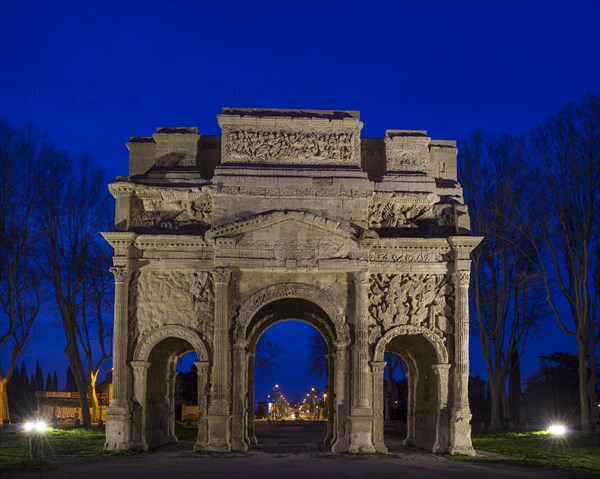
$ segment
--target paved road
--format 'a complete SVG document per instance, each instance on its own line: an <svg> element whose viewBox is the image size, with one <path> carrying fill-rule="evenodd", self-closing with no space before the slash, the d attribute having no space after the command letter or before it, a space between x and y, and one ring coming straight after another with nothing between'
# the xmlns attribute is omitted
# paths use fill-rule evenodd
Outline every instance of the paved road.
<svg viewBox="0 0 600 479"><path fill-rule="evenodd" d="M260 442L247 454L194 454L190 452L193 445L193 441L185 441L143 454L90 463L59 463L57 470L51 472L23 473L7 476L12 478L59 479L135 479L158 478L186 479L191 478L247 479L254 478L268 479L355 478L407 478L490 479L495 478L554 479L571 477L566 474L492 463L488 460L499 457L485 454L477 462L453 460L416 449L403 447L399 438L387 438L386 442L393 454L361 456L334 455L320 445L324 434L323 429L312 424L283 426L262 423L257 425L257 436Z"/></svg>

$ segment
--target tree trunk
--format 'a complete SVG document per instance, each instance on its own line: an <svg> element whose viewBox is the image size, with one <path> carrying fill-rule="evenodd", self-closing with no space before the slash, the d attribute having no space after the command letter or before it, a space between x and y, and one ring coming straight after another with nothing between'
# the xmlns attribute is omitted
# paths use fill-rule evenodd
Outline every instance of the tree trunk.
<svg viewBox="0 0 600 479"><path fill-rule="evenodd" d="M91 420L96 423L100 418L100 410L99 403L97 395L96 388L97 373L91 372L89 380L89 386L92 409L92 415Z"/></svg>
<svg viewBox="0 0 600 479"><path fill-rule="evenodd" d="M82 418L83 426L89 428L91 427L91 420L89 402L87 397L89 390L89 383L87 375L84 370L81 360L77 344L76 342L71 341L68 345L65 351L69 359L70 366L74 376L78 391L80 395L80 404L82 411Z"/></svg>
<svg viewBox="0 0 600 479"><path fill-rule="evenodd" d="M9 404L8 402L7 389L8 379L4 377L0 379L0 421L4 422L6 419L10 420Z"/></svg>
<svg viewBox="0 0 600 479"><path fill-rule="evenodd" d="M521 386L521 381L520 360L518 351L514 351L511 357L511 365L509 379L509 420L517 427L520 423L520 408Z"/></svg>
<svg viewBox="0 0 600 479"><path fill-rule="evenodd" d="M597 361L595 353L596 345L594 344L590 351L589 357L590 375L588 386L588 402L591 406L590 413L590 423L592 430L596 430L598 433L598 427L600 427L599 409L597 406L599 398L596 391L597 375Z"/></svg>
<svg viewBox="0 0 600 479"><path fill-rule="evenodd" d="M578 340L578 365L579 387L580 411L581 430L585 432L589 432L590 420L590 412L588 400L588 375L587 371L588 367L586 359L586 351L587 349L585 344L580 344L583 342Z"/></svg>
<svg viewBox="0 0 600 479"><path fill-rule="evenodd" d="M491 409L490 422L489 429L492 430L496 429L500 429L502 425L501 421L500 412L501 403L500 402L501 397L500 390L497 383L497 379L493 377L489 378L490 393Z"/></svg>

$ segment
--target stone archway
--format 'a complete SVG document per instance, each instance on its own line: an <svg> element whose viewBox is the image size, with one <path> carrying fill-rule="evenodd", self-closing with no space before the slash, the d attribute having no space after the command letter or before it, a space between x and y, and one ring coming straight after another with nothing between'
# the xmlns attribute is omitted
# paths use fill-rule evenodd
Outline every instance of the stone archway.
<svg viewBox="0 0 600 479"><path fill-rule="evenodd" d="M254 435L251 406L253 402L253 360L257 341L265 330L278 322L290 319L302 320L313 326L323 337L327 345L329 353L327 359L327 376L330 390L328 394L328 409L330 413L328 417L327 432L324 443L332 446L332 450L339 452L348 450L347 422L348 408L348 384L344 374L348 367L349 331L341 310L334 299L325 292L313 286L301 283L284 283L270 286L256 293L244 302L236 319L233 334L234 339L233 364L234 377L233 382L233 408L232 447L236 450L246 451L249 444L257 443Z"/></svg>
<svg viewBox="0 0 600 479"><path fill-rule="evenodd" d="M205 388L200 395L207 421L199 429L197 447L218 451L247 450L252 435L248 428L250 355L261 329L295 308L305 320L317 324L329 343L336 418L331 434L333 452L367 453L385 449L377 408L383 353L387 347L401 352L413 369L414 393L422 404L432 404L432 413L418 412L426 427L410 436L408 441L437 452L472 454L468 388L469 364L468 299L470 254L483 238L471 237L468 209L456 173L457 149L454 141L432 139L422 130L386 130L384 138L361 139L360 112L226 108L217 118L223 134L207 138L192 127L159 128L152 136L134 137L126 144L130 152L129 173L108 186L116 200L115 231L102 234L114 249L115 298L113 352L113 398L107 411L106 450L121 450L174 440L164 420L155 427L148 419L148 398L168 408L168 401L159 402L171 385L168 374L177 356L188 350L196 351ZM155 374L161 389L147 391L148 375ZM437 399L424 396L429 389Z"/></svg>
<svg viewBox="0 0 600 479"><path fill-rule="evenodd" d="M131 363L133 371L133 430L132 435L135 446L145 450L168 443L177 442L175 431L174 400L176 381L176 366L182 356L192 351L197 355L195 363L198 373L198 437L195 449L203 449L207 444L207 405L208 353L205 343L198 332L182 326L168 325L142 336L138 342Z"/></svg>
<svg viewBox="0 0 600 479"><path fill-rule="evenodd" d="M436 452L445 452L448 448L448 375L450 366L448 362L448 353L444 340L425 327L410 325L403 325L392 328L380 338L375 347L374 360L371 364L373 383L374 447L380 452L388 452L384 442L383 419L383 370L385 366L384 353L388 351L398 354L409 368L407 373L409 382L407 420L407 434L404 444L423 448Z"/></svg>

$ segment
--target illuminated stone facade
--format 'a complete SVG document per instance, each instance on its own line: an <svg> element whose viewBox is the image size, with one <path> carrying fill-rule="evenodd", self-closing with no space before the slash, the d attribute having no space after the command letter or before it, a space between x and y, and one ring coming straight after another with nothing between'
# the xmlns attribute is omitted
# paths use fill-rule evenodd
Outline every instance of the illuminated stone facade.
<svg viewBox="0 0 600 479"><path fill-rule="evenodd" d="M276 322L294 318L308 322L322 333L328 346L328 432L324 441L336 452L386 452L383 433L383 374L385 350L398 353L408 366L409 390L407 444L438 452L472 454L468 397L468 297L470 253L481 239L469 236L469 216L456 175L456 143L430 139L425 131L387 130L384 139L360 138L362 125L357 112L339 111L224 109L218 119L223 135L202 138L195 128L160 128L150 137L133 137L127 144L130 154L129 174L109 186L116 200L115 231L103 235L114 249L115 296L113 401L107 413L107 449L148 448L175 441L173 401L177 360L191 350L197 354L199 404L197 449L244 452L256 441L253 430L253 361L256 344L263 331Z"/></svg>

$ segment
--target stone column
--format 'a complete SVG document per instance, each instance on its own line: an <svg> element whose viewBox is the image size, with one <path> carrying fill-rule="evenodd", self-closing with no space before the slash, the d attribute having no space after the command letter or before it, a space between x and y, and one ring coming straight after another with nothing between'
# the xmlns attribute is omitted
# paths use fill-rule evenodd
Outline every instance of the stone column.
<svg viewBox="0 0 600 479"><path fill-rule="evenodd" d="M212 272L215 291L214 349L213 356L211 401L209 407L208 424L209 428L208 449L216 451L231 451L230 434L230 422L231 416L230 411L229 390L230 356L230 344L228 336L229 326L228 295L228 287L232 271L224 268L217 268Z"/></svg>
<svg viewBox="0 0 600 479"><path fill-rule="evenodd" d="M113 396L106 414L107 423L106 428L106 437L105 450L125 450L132 447L131 404L128 396L129 388L129 371L127 365L128 331L128 305L129 269L127 264L116 264L111 269L115 279L114 312L113 345L113 367L112 380Z"/></svg>
<svg viewBox="0 0 600 479"><path fill-rule="evenodd" d="M471 428L470 424L471 416L468 397L469 363L469 310L468 291L470 279L470 271L458 271L452 276L455 288L455 309L454 320L455 324L454 341L454 363L453 386L454 395L451 414L450 427L450 453L457 454L475 455L471 440Z"/></svg>
<svg viewBox="0 0 600 479"><path fill-rule="evenodd" d="M238 452L247 452L248 448L248 443L246 443L247 422L247 396L246 392L247 374L247 357L246 352L247 340L237 341L234 346L233 357L233 410L231 450Z"/></svg>
<svg viewBox="0 0 600 479"><path fill-rule="evenodd" d="M327 354L327 379L328 389L326 402L327 412L327 434L323 445L331 446L335 440L335 432L336 416L334 404L334 385L335 379L334 360L335 354Z"/></svg>
<svg viewBox="0 0 600 479"><path fill-rule="evenodd" d="M209 366L209 361L197 361L195 364L197 369L198 403L198 432L197 441L194 447L194 451L198 451L206 449L208 436L207 411L207 407L208 403L207 398L207 389Z"/></svg>
<svg viewBox="0 0 600 479"><path fill-rule="evenodd" d="M347 452L349 449L349 421L348 388L347 377L349 376L348 345L346 342L335 342L335 363L334 367L335 371L334 399L335 407L335 440L332 446L332 452L337 453Z"/></svg>
<svg viewBox="0 0 600 479"><path fill-rule="evenodd" d="M147 388L147 374L150 363L144 360L130 361L133 371L133 422L132 447L148 450L148 446L145 435L146 431L147 397L146 398Z"/></svg>
<svg viewBox="0 0 600 479"><path fill-rule="evenodd" d="M373 415L368 392L370 377L368 362L368 276L366 271L362 270L355 274L354 280L355 288L355 340L353 345L352 364L352 386L353 384L350 446L349 451L355 453L359 452L364 453L375 452L372 439Z"/></svg>
<svg viewBox="0 0 600 479"><path fill-rule="evenodd" d="M383 385L383 374L386 363L385 361L373 361L370 363L372 374L372 397L373 419L373 444L376 452L383 453L387 453L389 449L385 446L384 435L384 408Z"/></svg>
<svg viewBox="0 0 600 479"><path fill-rule="evenodd" d="M449 425L448 402L448 387L450 364L433 364L432 369L436 375L437 381L437 391L438 389L437 402L438 408L436 424L436 439L431 452L438 453L443 453L448 452L448 433Z"/></svg>
<svg viewBox="0 0 600 479"><path fill-rule="evenodd" d="M407 424L407 435L403 444L406 446L410 446L414 445L415 439L415 416L418 381L419 381L419 373L416 361L410 353L409 351L406 351L406 357L408 384Z"/></svg>
<svg viewBox="0 0 600 479"><path fill-rule="evenodd" d="M254 405L255 401L254 396L254 363L255 355L252 353L248 353L248 375L248 407L247 430L247 434L246 438L249 445L257 445L257 439L255 435L254 424Z"/></svg>
<svg viewBox="0 0 600 479"><path fill-rule="evenodd" d="M178 373L176 369L179 357L173 354L168 361L166 374L167 384L167 423L168 427L167 432L167 438L170 443L177 443L178 441L175 431L176 420L175 413L175 400L176 380Z"/></svg>

